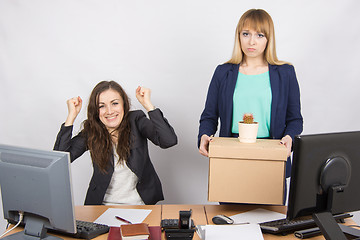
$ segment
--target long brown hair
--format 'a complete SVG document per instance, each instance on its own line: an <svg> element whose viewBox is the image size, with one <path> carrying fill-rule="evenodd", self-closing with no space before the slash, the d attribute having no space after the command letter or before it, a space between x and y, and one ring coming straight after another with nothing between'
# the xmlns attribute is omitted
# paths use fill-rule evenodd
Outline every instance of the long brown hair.
<svg viewBox="0 0 360 240"><path fill-rule="evenodd" d="M283 61L279 61L277 57L276 51L275 36L274 25L271 17L265 10L261 9L250 9L243 14L240 19L237 26L236 30L234 47L232 57L227 63L240 64L243 60L244 54L241 49L240 35L243 28L248 26L257 31L265 34L266 39L268 40L264 55L265 61L273 65L277 65L290 64Z"/></svg>
<svg viewBox="0 0 360 240"><path fill-rule="evenodd" d="M87 118L83 123L84 128L83 132L87 138L87 145L91 155L92 161L99 167L102 172L106 172L108 164L111 163L111 157L113 153L113 147L111 135L105 126L101 121L99 117L99 95L103 92L109 89L113 89L119 93L123 101L124 116L120 124L116 130L118 136L118 140L116 152L119 156L119 162L126 161L130 152L130 125L129 121L130 101L126 93L120 85L114 81L102 81L95 86L90 96L87 112Z"/></svg>

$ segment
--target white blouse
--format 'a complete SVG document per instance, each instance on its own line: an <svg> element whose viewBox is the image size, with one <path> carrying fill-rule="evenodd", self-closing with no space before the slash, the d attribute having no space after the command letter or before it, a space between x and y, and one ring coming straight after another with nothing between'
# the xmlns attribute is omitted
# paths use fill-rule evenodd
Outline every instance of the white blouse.
<svg viewBox="0 0 360 240"><path fill-rule="evenodd" d="M116 152L116 148L114 148L114 170L111 181L108 187L103 200L103 205L118 205L122 204L135 205L144 205L144 203L136 189L136 185L138 182L138 178L128 167L125 162L119 163L119 157Z"/></svg>

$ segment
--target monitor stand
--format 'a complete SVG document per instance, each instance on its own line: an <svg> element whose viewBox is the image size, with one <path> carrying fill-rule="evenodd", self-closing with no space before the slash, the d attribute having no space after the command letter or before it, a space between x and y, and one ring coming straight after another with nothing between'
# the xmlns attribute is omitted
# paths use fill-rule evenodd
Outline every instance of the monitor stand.
<svg viewBox="0 0 360 240"><path fill-rule="evenodd" d="M333 215L329 212L324 212L320 213L315 213L313 214L313 218L316 223L320 229L326 240L347 240L346 234L347 235L349 235L353 237L356 237L356 239L360 239L360 230L353 228L340 224L339 225L333 217Z"/></svg>
<svg viewBox="0 0 360 240"><path fill-rule="evenodd" d="M58 237L49 235L47 234L47 230L44 226L44 222L42 219L34 217L28 217L26 222L24 231L18 232L5 237L0 240L54 240L62 240L64 239Z"/></svg>
<svg viewBox="0 0 360 240"><path fill-rule="evenodd" d="M323 212L313 214L313 218L316 223L320 229L326 240L347 240L345 234L347 234L360 239L360 230L348 227L337 223L333 217L332 212L337 213L344 208L344 204L343 200L342 195L345 192L350 180L351 172L351 166L345 158L341 157L334 157L327 160L320 173L320 186L323 191L327 194L327 210ZM339 209L335 208L339 206L343 207Z"/></svg>

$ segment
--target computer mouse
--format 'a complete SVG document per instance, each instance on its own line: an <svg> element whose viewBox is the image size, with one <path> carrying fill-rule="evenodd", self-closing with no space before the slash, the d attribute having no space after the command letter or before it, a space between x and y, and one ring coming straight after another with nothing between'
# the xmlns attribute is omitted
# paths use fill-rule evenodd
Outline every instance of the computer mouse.
<svg viewBox="0 0 360 240"><path fill-rule="evenodd" d="M234 222L234 220L227 216L223 215L217 215L213 217L212 220L214 224L233 224Z"/></svg>

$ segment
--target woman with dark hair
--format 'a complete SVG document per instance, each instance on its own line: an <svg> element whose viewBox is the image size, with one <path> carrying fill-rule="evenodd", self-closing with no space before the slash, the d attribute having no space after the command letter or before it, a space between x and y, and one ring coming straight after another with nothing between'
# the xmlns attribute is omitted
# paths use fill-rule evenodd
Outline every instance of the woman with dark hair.
<svg viewBox="0 0 360 240"><path fill-rule="evenodd" d="M280 143L286 146L290 157L294 136L301 133L303 129L303 120L300 105L300 92L294 67L287 62L279 61L276 54L274 25L270 15L262 9L250 9L241 16L236 29L234 49L231 59L217 67L209 86L205 107L201 115L198 138L199 153L208 157L208 148L211 136L215 134L220 120L220 137L238 137L238 124L244 113L250 112L254 114L255 119L259 124L258 138L280 139ZM290 176L291 166L289 157L286 168L286 177Z"/></svg>
<svg viewBox="0 0 360 240"><path fill-rule="evenodd" d="M149 88L140 87L136 88L136 98L148 112L148 119L142 110L130 111L130 102L128 96L120 85L113 81L102 81L96 85L90 96L87 112L88 117L83 123L83 130L76 136L72 137L73 124L82 107L82 100L79 96L67 100L68 114L66 121L62 125L54 146L54 150L70 152L71 162L81 156L85 151L89 150L93 164L93 175L90 182L85 201L85 205L96 205L105 204L109 205L120 204L154 204L164 199L160 180L149 158L147 139L162 148L168 148L177 144L177 137L172 127L164 117L160 109L154 107L150 99L151 92Z"/></svg>

